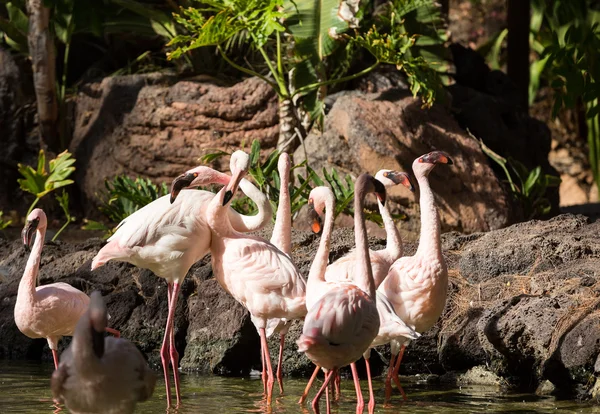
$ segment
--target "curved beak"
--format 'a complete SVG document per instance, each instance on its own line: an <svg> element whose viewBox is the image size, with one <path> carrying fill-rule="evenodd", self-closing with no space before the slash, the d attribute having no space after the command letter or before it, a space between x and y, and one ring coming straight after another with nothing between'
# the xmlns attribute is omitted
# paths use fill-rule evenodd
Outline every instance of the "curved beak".
<svg viewBox="0 0 600 414"><path fill-rule="evenodd" d="M30 249L33 241L33 237L37 229L39 223L39 219L34 219L32 220L28 220L24 228L23 229L21 234L24 246L28 250Z"/></svg>
<svg viewBox="0 0 600 414"><path fill-rule="evenodd" d="M393 181L396 185L401 184L408 188L411 192L415 192L415 188L408 174L404 172L397 172L393 171L387 173L386 177Z"/></svg>
<svg viewBox="0 0 600 414"><path fill-rule="evenodd" d="M181 190L188 187L192 185L193 181L198 177L198 173L184 173L173 180L171 185L170 198L171 205L176 199L178 195Z"/></svg>
<svg viewBox="0 0 600 414"><path fill-rule="evenodd" d="M238 188L239 184L246 174L247 172L243 170L238 170L233 173L231 178L225 189L225 193L223 201L223 207L232 199Z"/></svg>
<svg viewBox="0 0 600 414"><path fill-rule="evenodd" d="M321 232L322 228L321 218L314 208L314 205L311 203L309 203L308 208L308 215L311 225L311 229L313 233L317 234Z"/></svg>
<svg viewBox="0 0 600 414"><path fill-rule="evenodd" d="M433 151L421 157L420 162L435 164L445 164L452 165L453 163L452 159L450 158L448 154L442 151Z"/></svg>

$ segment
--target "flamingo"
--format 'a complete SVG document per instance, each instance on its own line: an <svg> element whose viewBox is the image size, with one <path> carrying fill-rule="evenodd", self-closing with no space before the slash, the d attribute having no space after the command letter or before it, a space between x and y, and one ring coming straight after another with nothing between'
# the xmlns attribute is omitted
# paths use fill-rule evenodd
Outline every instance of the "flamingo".
<svg viewBox="0 0 600 414"><path fill-rule="evenodd" d="M369 250L369 253L376 289L387 275L391 265L402 256L402 242L397 228L387 206L378 201L378 207L384 223L387 237L386 248L378 251ZM340 281L353 282L357 268L357 250L352 250L346 255L326 267L325 280L331 282ZM408 173L382 169L374 177L387 188L402 184L412 192L415 192ZM393 321L403 328L405 326L396 315L390 315L386 297L381 302L377 302L378 309L380 316L383 314L381 321L388 321L393 325L389 326L382 324L379 330L383 329L382 335L388 337L394 326ZM298 403L302 404L308 395L308 391L313 384L310 380ZM369 389L372 389L369 366L368 367L368 356L366 360L369 380ZM410 327L400 329L399 334L406 331L411 337ZM339 373L335 378L336 389L339 389ZM320 367L317 366L311 380L315 378ZM375 341L380 344L379 334ZM374 400L370 399L369 405L374 404ZM362 393L358 400L362 400ZM352 367L353 372L357 367Z"/></svg>
<svg viewBox="0 0 600 414"><path fill-rule="evenodd" d="M29 338L46 338L53 355L55 368L58 368L58 343L62 336L72 336L77 322L88 306L90 299L85 293L65 283L59 282L36 287L41 257L47 225L47 217L42 209L36 208L28 215L26 224L22 232L23 243L27 249L31 244L35 233L36 237L23 275L19 284L17 298L14 310L14 319L19 330ZM119 331L106 327L106 331L119 337Z"/></svg>
<svg viewBox="0 0 600 414"><path fill-rule="evenodd" d="M346 282L326 282L325 276L333 224L334 199L330 189L320 187L312 190L309 200L317 214L322 213L324 203L326 212L324 230L319 247L310 270L307 289L307 303L309 310L306 316L302 334L297 342L300 352L304 352L314 364L327 370L325 381L312 402L313 411L319 412L318 401L339 368L352 363L359 359L377 336L380 324L376 303L376 289L370 262L363 208L365 195L373 191L382 203L385 204L385 186L368 174L361 174L356 181L354 202L355 218L355 235L357 255L357 272L352 283ZM362 411L363 407L355 366L351 366L358 398L357 411ZM330 412L329 399L327 399L327 412Z"/></svg>
<svg viewBox="0 0 600 414"><path fill-rule="evenodd" d="M156 376L148 366L140 351L128 340L120 338L104 337L103 333L107 323L107 311L101 293L95 290L91 295L89 307L77 323L71 344L67 350L62 353L59 366L52 375L51 387L54 398L59 402L64 402L72 413L101 413L128 414L133 413L137 402L145 401L150 398L154 390Z"/></svg>
<svg viewBox="0 0 600 414"><path fill-rule="evenodd" d="M116 232L92 260L92 271L112 259L128 262L139 267L149 269L157 276L166 279L167 283L168 314L164 337L161 349L161 359L164 371L168 407L172 406L169 376L169 358L173 367L177 406L181 401L178 368L179 356L175 346L173 324L178 294L181 284L192 265L208 253L211 240L210 230L205 220L205 209L215 193L198 190L181 190L186 187L192 187L216 183L224 185L229 183L229 176L206 166L199 166L186 172L174 180L171 190L171 195L165 195L132 214L120 223ZM272 216L272 209L265 195L247 180L242 180L240 187L258 205L258 214L254 216L242 216L229 208L227 212L233 226L241 231L252 231L260 229L269 222ZM231 159L231 163L235 163L235 153Z"/></svg>
<svg viewBox="0 0 600 414"><path fill-rule="evenodd" d="M228 204L236 190L240 180L247 172L249 165L249 156L238 150L237 164L232 166L232 177L228 185L220 191L207 207L206 218L212 233L211 252L213 273L219 284L249 311L253 322L259 333L261 340L261 354L268 370L267 389L267 405L272 402L273 371L266 336L266 330L269 320L276 319L287 321L304 317L306 313L305 295L306 283L289 256L268 241L256 236L245 235L238 232L231 226L226 213Z"/></svg>
<svg viewBox="0 0 600 414"><path fill-rule="evenodd" d="M397 315L407 324L420 333L427 331L434 325L444 309L446 300L448 279L447 267L441 250L440 231L440 223L433 193L428 180L428 175L437 164L452 164L452 160L444 151L434 151L417 158L413 163L412 167L420 188L421 225L419 247L413 256L399 258L391 267L387 276L379 289L385 294L392 304ZM403 354L406 346L406 342L399 344L392 343L392 357L386 381L386 402L391 397L391 377L399 386L398 373Z"/></svg>

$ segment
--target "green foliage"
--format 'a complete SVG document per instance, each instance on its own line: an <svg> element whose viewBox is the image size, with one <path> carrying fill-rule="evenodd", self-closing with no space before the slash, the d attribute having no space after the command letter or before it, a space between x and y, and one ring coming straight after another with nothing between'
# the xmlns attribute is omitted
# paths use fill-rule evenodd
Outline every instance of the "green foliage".
<svg viewBox="0 0 600 414"><path fill-rule="evenodd" d="M102 203L99 209L110 221L118 223L139 209L159 198L169 193L168 186L164 183L159 186L155 185L148 179L138 177L134 180L126 176L117 176L112 181L106 180L105 185L107 191L105 195L101 197Z"/></svg>
<svg viewBox="0 0 600 414"><path fill-rule="evenodd" d="M9 220L4 220L3 217L3 211L0 211L0 230L3 230L12 224L12 220L8 219Z"/></svg>
<svg viewBox="0 0 600 414"><path fill-rule="evenodd" d="M38 158L37 168L35 169L28 165L18 164L18 171L24 178L18 180L21 189L34 195L36 198L30 207L27 214L30 213L39 200L47 194L59 188L72 184L74 181L68 178L75 170L74 164L75 160L67 150L57 155L55 159L50 160L48 170L46 168L46 159L44 151L40 150Z"/></svg>
<svg viewBox="0 0 600 414"><path fill-rule="evenodd" d="M484 153L497 163L504 171L511 189L512 194L519 202L522 208L525 220L528 220L545 215L550 212L551 208L550 202L545 196L546 190L550 187L555 187L559 186L561 181L559 177L554 176L542 173L541 167L539 166L530 171L520 162L510 157L507 159L499 155L492 150L479 140L480 145ZM512 170L512 174L508 169Z"/></svg>
<svg viewBox="0 0 600 414"><path fill-rule="evenodd" d="M70 223L75 221L77 219L71 215L69 208L69 196L67 192L63 189L62 194L60 195L56 195L56 199L61 207L64 213L67 220L65 223L54 236L51 241L55 241L59 235Z"/></svg>

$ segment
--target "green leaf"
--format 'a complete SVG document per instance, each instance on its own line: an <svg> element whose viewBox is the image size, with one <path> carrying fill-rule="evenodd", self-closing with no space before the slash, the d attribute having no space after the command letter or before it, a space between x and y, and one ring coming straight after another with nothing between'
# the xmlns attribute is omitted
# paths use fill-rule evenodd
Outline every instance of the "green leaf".
<svg viewBox="0 0 600 414"><path fill-rule="evenodd" d="M156 34L170 40L177 35L173 17L170 15L154 8L150 7L146 4L132 0L110 0L111 2L127 9L135 13L148 19L150 22L152 28Z"/></svg>

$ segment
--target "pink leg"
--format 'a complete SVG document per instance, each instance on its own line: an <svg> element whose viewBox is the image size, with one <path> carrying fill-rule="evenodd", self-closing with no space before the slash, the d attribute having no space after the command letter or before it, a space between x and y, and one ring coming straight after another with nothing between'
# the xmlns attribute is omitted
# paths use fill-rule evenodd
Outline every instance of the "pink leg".
<svg viewBox="0 0 600 414"><path fill-rule="evenodd" d="M354 381L356 391L357 399L357 412L362 412L364 408L364 402L359 382L359 378L358 376L356 366L354 361L352 364L351 362L351 369Z"/></svg>
<svg viewBox="0 0 600 414"><path fill-rule="evenodd" d="M59 362L59 358L56 350L52 349L51 349L53 357L55 368L56 369L58 369Z"/></svg>
<svg viewBox="0 0 600 414"><path fill-rule="evenodd" d="M392 377L402 396L404 401L408 400L407 399L406 395L400 383L399 376L398 377L399 370L405 349L405 345L403 345L400 350L398 357L395 364L393 374L392 372Z"/></svg>
<svg viewBox="0 0 600 414"><path fill-rule="evenodd" d="M168 314L164 337L161 349L161 360L163 366L166 390L167 404L167 408L171 407L171 399L170 384L169 369L170 347L170 338L176 306L172 301L172 297L177 298L177 294L179 291L179 286L176 282L174 285L168 284Z"/></svg>
<svg viewBox="0 0 600 414"><path fill-rule="evenodd" d="M263 385L263 391L266 396L267 394L267 373L265 356L264 349L262 345L262 340L261 342L261 352L262 368L262 372L261 377Z"/></svg>
<svg viewBox="0 0 600 414"><path fill-rule="evenodd" d="M280 342L279 353L277 371L276 375L280 391L280 394L283 394L284 392L282 376L282 361L285 339L285 334L281 334L280 337Z"/></svg>
<svg viewBox="0 0 600 414"><path fill-rule="evenodd" d="M339 401L341 397L341 379L339 371L337 371L334 380L335 389L336 393L335 401Z"/></svg>
<svg viewBox="0 0 600 414"><path fill-rule="evenodd" d="M117 330L112 328L106 327L105 330L108 333L112 334L114 337L119 338L120 338L120 331Z"/></svg>
<svg viewBox="0 0 600 414"><path fill-rule="evenodd" d="M272 390L274 382L274 375L272 367L271 362L266 335L265 328L260 328L261 345L264 350L265 361L267 366L268 373L267 386L267 404L270 405L272 400Z"/></svg>
<svg viewBox="0 0 600 414"><path fill-rule="evenodd" d="M392 354L391 357L385 384L385 396L384 405L387 405L391 397L392 389L391 383L395 362L397 355Z"/></svg>
<svg viewBox="0 0 600 414"><path fill-rule="evenodd" d="M322 386L316 395L312 403L312 407L314 412L318 414L319 412L319 408L318 403L323 393L326 389L333 376L337 369L333 369L328 372L325 377L325 380ZM330 412L330 408L328 405L327 410L328 414Z"/></svg>
<svg viewBox="0 0 600 414"><path fill-rule="evenodd" d="M174 330L174 324L172 324L170 331L170 359L174 374L174 378L176 391L176 396L177 406L179 406L181 402L180 385L179 370L178 372L179 355L176 349L175 343ZM174 309L174 314L176 311L177 296L179 291L179 284L176 283L173 290L171 299L171 303Z"/></svg>
<svg viewBox="0 0 600 414"><path fill-rule="evenodd" d="M369 359L365 357L365 361L366 367L368 380L369 392L369 399L368 408L369 414L373 414L374 412L375 405L375 401L372 382Z"/></svg>
<svg viewBox="0 0 600 414"><path fill-rule="evenodd" d="M298 400L298 404L303 404L307 397L310 389L311 388L314 381L317 376L320 369L321 368L317 365L299 401Z"/></svg>

